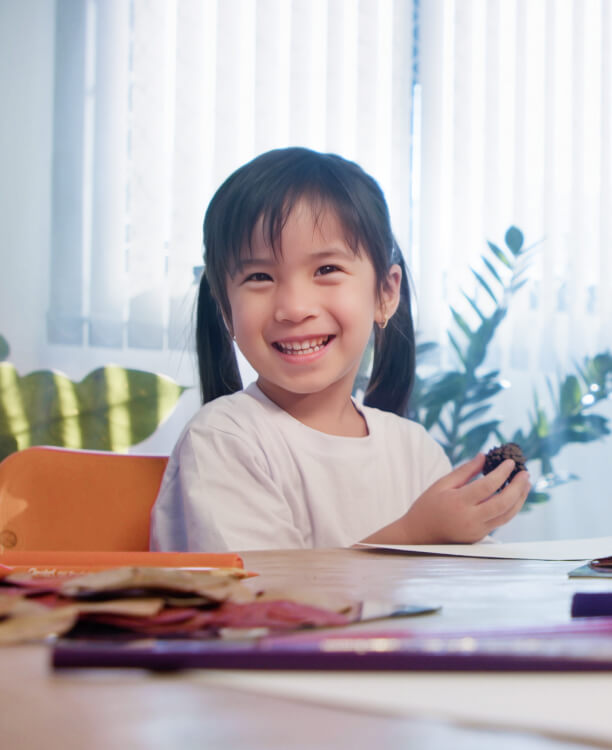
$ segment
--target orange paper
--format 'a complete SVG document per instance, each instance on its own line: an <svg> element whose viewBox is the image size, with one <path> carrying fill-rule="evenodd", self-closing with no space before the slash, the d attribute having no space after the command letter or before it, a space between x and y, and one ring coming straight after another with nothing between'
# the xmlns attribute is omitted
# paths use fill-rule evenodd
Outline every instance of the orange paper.
<svg viewBox="0 0 612 750"><path fill-rule="evenodd" d="M132 566L182 568L244 568L243 559L237 553L197 553L175 552L98 551L10 551L0 553L0 568L7 567L12 572L27 572L40 575L61 575L73 573L87 573L117 567Z"/></svg>

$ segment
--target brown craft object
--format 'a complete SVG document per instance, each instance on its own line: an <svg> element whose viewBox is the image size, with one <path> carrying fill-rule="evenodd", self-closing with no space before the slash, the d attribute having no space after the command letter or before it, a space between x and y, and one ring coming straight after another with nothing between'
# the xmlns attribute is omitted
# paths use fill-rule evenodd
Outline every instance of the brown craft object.
<svg viewBox="0 0 612 750"><path fill-rule="evenodd" d="M526 469L526 459L519 445L513 442L509 442L493 448L486 454L484 467L482 473L486 475L492 471L506 459L512 459L515 463L515 467L508 478L499 489L503 489L513 478L519 472Z"/></svg>

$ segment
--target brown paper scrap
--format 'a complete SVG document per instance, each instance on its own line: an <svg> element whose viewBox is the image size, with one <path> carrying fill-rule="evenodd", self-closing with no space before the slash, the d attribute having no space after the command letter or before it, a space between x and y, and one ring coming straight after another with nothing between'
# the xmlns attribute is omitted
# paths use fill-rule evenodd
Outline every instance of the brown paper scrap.
<svg viewBox="0 0 612 750"><path fill-rule="evenodd" d="M0 595L0 620L5 617L10 616L12 617L17 615L34 613L46 611L48 608L37 602L27 599L20 595L12 594L10 595Z"/></svg>
<svg viewBox="0 0 612 750"><path fill-rule="evenodd" d="M77 598L123 592L145 591L168 592L175 594L189 594L203 597L210 602L220 602L229 599L242 602L254 600L254 593L240 582L244 572L237 569L222 572L218 570L205 571L147 567L125 567L96 572L64 581L59 590L62 596Z"/></svg>
<svg viewBox="0 0 612 750"><path fill-rule="evenodd" d="M161 598L127 598L125 599L109 600L90 602L77 601L73 605L80 614L113 614L125 616L147 618L157 614L164 608L164 600Z"/></svg>
<svg viewBox="0 0 612 750"><path fill-rule="evenodd" d="M9 645L44 639L48 637L61 635L69 631L75 624L78 618L78 609L69 605L52 609L42 608L46 611L21 614L17 616L9 617L0 622L0 645Z"/></svg>

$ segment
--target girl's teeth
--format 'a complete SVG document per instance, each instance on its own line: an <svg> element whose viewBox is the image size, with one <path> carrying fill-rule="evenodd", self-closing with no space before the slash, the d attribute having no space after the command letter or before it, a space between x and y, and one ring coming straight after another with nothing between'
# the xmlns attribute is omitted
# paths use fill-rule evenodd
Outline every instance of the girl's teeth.
<svg viewBox="0 0 612 750"><path fill-rule="evenodd" d="M280 350L286 353L294 353L300 355L312 353L320 350L328 341L328 337L324 338L316 339L299 342L290 342L277 345Z"/></svg>

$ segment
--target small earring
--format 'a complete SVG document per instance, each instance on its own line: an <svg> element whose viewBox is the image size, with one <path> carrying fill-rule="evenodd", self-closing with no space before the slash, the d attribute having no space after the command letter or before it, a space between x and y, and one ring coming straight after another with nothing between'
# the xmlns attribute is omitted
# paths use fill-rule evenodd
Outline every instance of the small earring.
<svg viewBox="0 0 612 750"><path fill-rule="evenodd" d="M389 319L387 315L385 314L381 323L379 323L379 328L383 331L386 327L389 321Z"/></svg>

